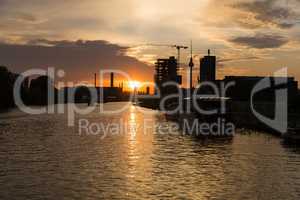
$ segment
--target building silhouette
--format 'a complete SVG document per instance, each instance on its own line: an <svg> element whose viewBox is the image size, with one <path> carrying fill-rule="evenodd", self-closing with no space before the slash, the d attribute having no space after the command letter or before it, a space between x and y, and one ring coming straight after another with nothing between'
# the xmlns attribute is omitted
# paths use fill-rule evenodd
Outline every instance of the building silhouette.
<svg viewBox="0 0 300 200"><path fill-rule="evenodd" d="M64 98L64 102L61 103L94 103L99 102L103 103L108 102L115 102L127 100L129 95L125 95L123 91L123 84L119 84L119 87L115 87L114 84L114 73L110 73L110 83L109 87L101 87L97 86L97 74L94 74L94 85L93 87L81 85L82 86L72 87L67 87L63 88L58 92L63 93ZM96 94L92 94L97 96L92 96L91 91L94 91L92 90L96 90ZM69 95L74 97L74 99L70 99ZM94 101L96 102L92 102L92 98Z"/></svg>
<svg viewBox="0 0 300 200"><path fill-rule="evenodd" d="M222 80L224 83L235 82L234 86L228 88L226 92L227 97L229 97L235 101L249 101L251 97L251 92L257 84L261 81L265 79L269 80L270 87L260 91L261 92L256 93L254 97L256 101L265 102L275 102L275 94L277 89L287 89L288 99L288 103L291 104L295 103L295 101L298 95L298 82L292 77L275 77L253 76L227 76ZM274 83L278 82L283 83L276 86Z"/></svg>
<svg viewBox="0 0 300 200"><path fill-rule="evenodd" d="M208 55L200 59L200 82L213 81L217 80L216 79L216 56L211 56L210 54L210 50L208 50Z"/></svg>
<svg viewBox="0 0 300 200"><path fill-rule="evenodd" d="M148 85L146 88L146 95L150 95L150 87Z"/></svg>
<svg viewBox="0 0 300 200"><path fill-rule="evenodd" d="M178 71L179 69L176 58L175 57L171 57L168 59L158 59L156 63L155 64L155 68L156 72L154 78L154 79L157 89L159 89L162 94L169 94L174 92L174 87L164 87L163 85L168 82L173 82L178 84L178 85L182 83L182 77L178 75ZM157 93L157 92L158 91L154 92Z"/></svg>

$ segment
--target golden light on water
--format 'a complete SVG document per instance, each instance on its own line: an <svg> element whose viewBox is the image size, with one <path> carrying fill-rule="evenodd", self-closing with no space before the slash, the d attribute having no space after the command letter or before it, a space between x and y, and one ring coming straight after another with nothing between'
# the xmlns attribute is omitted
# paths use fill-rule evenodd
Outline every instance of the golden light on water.
<svg viewBox="0 0 300 200"><path fill-rule="evenodd" d="M135 107L133 105L130 110L130 117L129 121L130 133L131 138L130 136L131 141L135 141L135 139L137 132L136 127L137 129L136 113Z"/></svg>

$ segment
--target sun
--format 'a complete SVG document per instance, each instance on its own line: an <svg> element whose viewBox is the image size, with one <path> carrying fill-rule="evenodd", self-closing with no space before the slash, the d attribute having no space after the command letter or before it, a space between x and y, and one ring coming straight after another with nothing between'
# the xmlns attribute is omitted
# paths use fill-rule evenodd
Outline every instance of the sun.
<svg viewBox="0 0 300 200"><path fill-rule="evenodd" d="M138 81L129 81L128 84L129 88L133 90L138 89L141 85L142 84Z"/></svg>

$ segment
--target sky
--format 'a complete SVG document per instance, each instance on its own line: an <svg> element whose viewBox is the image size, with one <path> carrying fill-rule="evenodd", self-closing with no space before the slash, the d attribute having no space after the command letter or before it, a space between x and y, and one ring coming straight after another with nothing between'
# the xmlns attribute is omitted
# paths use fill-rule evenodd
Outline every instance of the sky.
<svg viewBox="0 0 300 200"><path fill-rule="evenodd" d="M205 55L209 48L218 59L217 72L218 78L231 75L269 76L279 69L287 67L290 76L295 76L300 82L300 0L188 0L184 1L180 0L81 0L0 0L0 64L8 67L11 71L22 72L28 69L54 67L66 71L65 81L88 81L92 82L94 73L102 69L117 69L128 73L132 79L140 81L153 81L154 63L156 59L176 55L176 50L169 47L144 45L146 44L189 45L192 39L195 65L194 74L195 80L199 72L199 58ZM181 55L182 66L185 68L181 71L182 75L186 75L186 66L190 56L188 50L182 50Z"/></svg>

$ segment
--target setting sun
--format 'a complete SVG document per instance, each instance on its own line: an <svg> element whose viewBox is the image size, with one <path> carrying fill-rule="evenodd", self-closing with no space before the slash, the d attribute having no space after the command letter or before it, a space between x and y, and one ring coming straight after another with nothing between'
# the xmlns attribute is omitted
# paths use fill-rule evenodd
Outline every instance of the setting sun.
<svg viewBox="0 0 300 200"><path fill-rule="evenodd" d="M136 89L138 89L141 85L142 84L138 81L129 81L128 84L129 88L133 90Z"/></svg>

